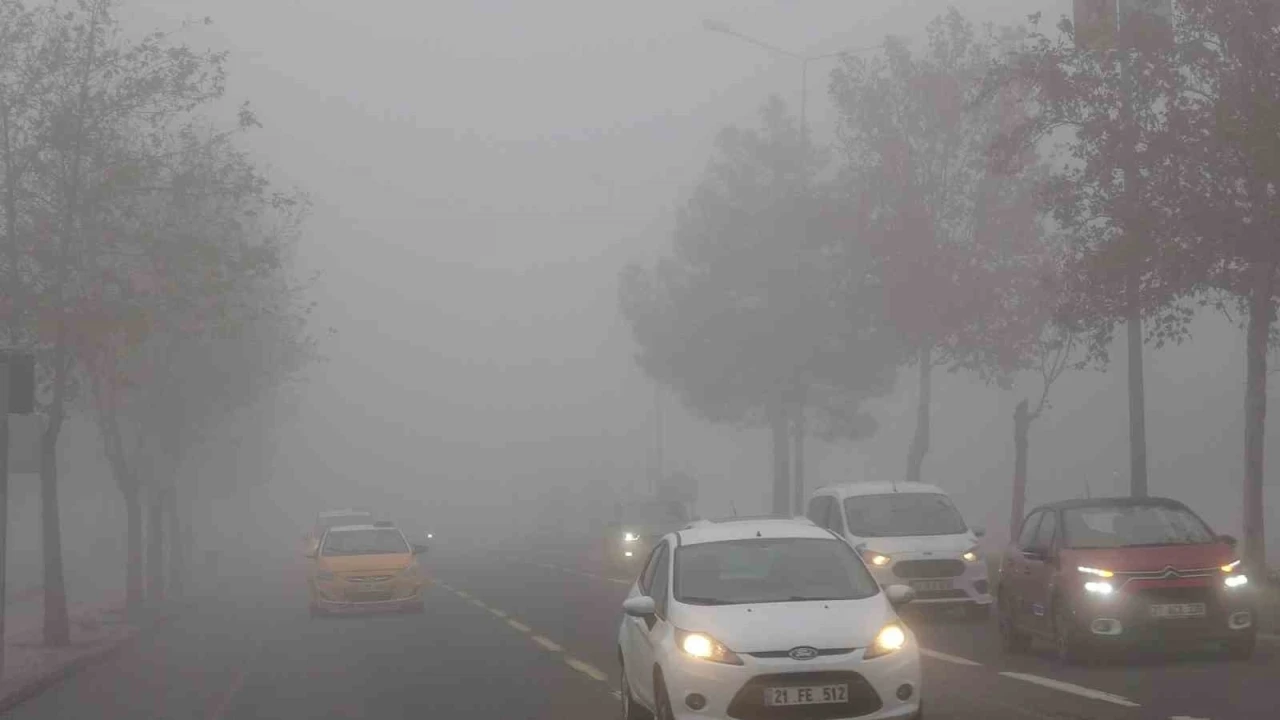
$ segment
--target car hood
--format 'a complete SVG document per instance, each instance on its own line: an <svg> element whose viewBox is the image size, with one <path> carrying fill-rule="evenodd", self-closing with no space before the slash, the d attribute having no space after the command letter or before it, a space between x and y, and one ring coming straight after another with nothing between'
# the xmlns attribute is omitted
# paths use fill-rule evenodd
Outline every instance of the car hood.
<svg viewBox="0 0 1280 720"><path fill-rule="evenodd" d="M1233 561L1236 557L1232 548L1224 543L1206 543L1206 544L1096 549L1063 549L1062 556L1064 565L1068 567L1084 566L1117 572L1157 572L1171 566L1177 570L1188 570L1220 567Z"/></svg>
<svg viewBox="0 0 1280 720"><path fill-rule="evenodd" d="M395 554L360 555L322 557L318 560L321 569L337 573L390 571L395 572L405 569L412 564L414 559L410 553L397 553Z"/></svg>
<svg viewBox="0 0 1280 720"><path fill-rule="evenodd" d="M908 553L930 552L956 554L963 553L978 544L975 536L968 532L962 534L901 537L879 537L862 540L870 550L888 555Z"/></svg>
<svg viewBox="0 0 1280 720"><path fill-rule="evenodd" d="M882 628L897 617L882 592L874 596L859 600L791 602L724 606L676 606L681 612L673 613L672 622L683 630L707 633L732 651L745 653L784 651L803 645L820 649L868 647Z"/></svg>

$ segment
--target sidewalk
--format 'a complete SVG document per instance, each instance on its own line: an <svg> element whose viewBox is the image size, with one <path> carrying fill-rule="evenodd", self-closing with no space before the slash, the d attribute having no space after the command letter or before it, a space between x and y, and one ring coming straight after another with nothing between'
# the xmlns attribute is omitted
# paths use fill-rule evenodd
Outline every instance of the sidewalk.
<svg viewBox="0 0 1280 720"><path fill-rule="evenodd" d="M108 603L69 603L68 610L71 623L71 644L65 647L49 648L42 645L43 613L42 596L36 592L10 602L6 608L5 651L3 675L0 679L0 712L6 711L107 655L137 634L141 628L125 622L122 600Z"/></svg>

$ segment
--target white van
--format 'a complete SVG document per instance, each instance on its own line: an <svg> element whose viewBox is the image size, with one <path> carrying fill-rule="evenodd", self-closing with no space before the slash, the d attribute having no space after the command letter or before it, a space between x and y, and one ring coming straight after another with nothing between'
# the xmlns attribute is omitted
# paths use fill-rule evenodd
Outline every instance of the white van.
<svg viewBox="0 0 1280 720"><path fill-rule="evenodd" d="M908 584L916 590L916 604L962 607L973 618L989 616L992 601L987 567L977 542L983 531L969 528L947 494L937 486L915 483L849 483L820 488L811 496L806 514L811 521L845 538L862 556L867 566L881 585Z"/></svg>

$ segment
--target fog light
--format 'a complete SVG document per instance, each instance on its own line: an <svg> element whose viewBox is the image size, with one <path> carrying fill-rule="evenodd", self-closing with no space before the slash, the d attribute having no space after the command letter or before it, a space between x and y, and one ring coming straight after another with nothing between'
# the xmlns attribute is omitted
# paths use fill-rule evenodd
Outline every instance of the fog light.
<svg viewBox="0 0 1280 720"><path fill-rule="evenodd" d="M692 693L686 696L685 701L686 705L691 709L697 711L703 709L706 705L706 699L703 695L696 693Z"/></svg>
<svg viewBox="0 0 1280 720"><path fill-rule="evenodd" d="M1103 618L1095 619L1091 624L1091 630L1094 634L1103 635L1119 635L1122 631L1122 625L1118 620Z"/></svg>
<svg viewBox="0 0 1280 720"><path fill-rule="evenodd" d="M1249 628L1252 624L1252 617L1250 612L1246 611L1232 613L1229 619L1229 627L1234 630Z"/></svg>
<svg viewBox="0 0 1280 720"><path fill-rule="evenodd" d="M900 700L905 701L911 698L914 692L914 688L909 684L902 684L897 688L896 695Z"/></svg>
<svg viewBox="0 0 1280 720"><path fill-rule="evenodd" d="M624 554L625 557L633 557L633 552L631 551L625 551Z"/></svg>
<svg viewBox="0 0 1280 720"><path fill-rule="evenodd" d="M973 583L975 591L979 594L988 594L989 590L989 584L987 580L978 580Z"/></svg>

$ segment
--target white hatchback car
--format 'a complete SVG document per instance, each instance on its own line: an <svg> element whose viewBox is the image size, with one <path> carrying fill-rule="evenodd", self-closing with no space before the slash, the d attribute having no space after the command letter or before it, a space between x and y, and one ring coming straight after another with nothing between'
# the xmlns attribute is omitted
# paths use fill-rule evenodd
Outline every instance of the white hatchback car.
<svg viewBox="0 0 1280 720"><path fill-rule="evenodd" d="M916 603L962 607L974 618L987 618L992 604L988 568L977 543L984 531L969 528L947 494L936 486L918 483L850 483L819 488L811 497L806 515L811 521L840 535L857 549L880 585L904 583L916 590Z"/></svg>
<svg viewBox="0 0 1280 720"><path fill-rule="evenodd" d="M657 716L658 720L725 718L905 719L922 717L919 647L911 630L900 621L894 606L911 601L913 590L902 585L881 588L846 541L802 518L737 518L720 522L698 521L659 540L624 603L618 643L624 716L630 720Z"/></svg>

